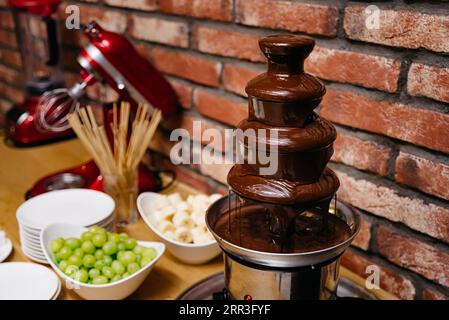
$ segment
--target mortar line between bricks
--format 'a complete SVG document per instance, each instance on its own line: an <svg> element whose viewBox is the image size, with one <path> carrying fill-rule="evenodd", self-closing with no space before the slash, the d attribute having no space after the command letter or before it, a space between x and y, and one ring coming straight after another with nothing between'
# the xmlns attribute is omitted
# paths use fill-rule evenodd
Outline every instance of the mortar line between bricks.
<svg viewBox="0 0 449 320"><path fill-rule="evenodd" d="M392 189L400 196L409 198L422 200L424 204L432 204L449 209L449 202L437 197L420 192L401 185L396 182L366 171L362 171L354 167L341 163L332 162L330 166L335 167L341 171L347 174L353 178L357 180L366 180L371 182L375 184L379 187L384 187Z"/></svg>
<svg viewBox="0 0 449 320"><path fill-rule="evenodd" d="M449 288L432 280L427 278L422 275L411 270L396 264L385 257L379 253L375 252L370 252L364 251L357 247L351 246L351 250L357 254L362 256L373 262L382 266L387 267L392 270L396 274L403 276L411 281L416 290L415 300L421 296L424 282L428 286L435 288L439 291L447 295L449 294Z"/></svg>

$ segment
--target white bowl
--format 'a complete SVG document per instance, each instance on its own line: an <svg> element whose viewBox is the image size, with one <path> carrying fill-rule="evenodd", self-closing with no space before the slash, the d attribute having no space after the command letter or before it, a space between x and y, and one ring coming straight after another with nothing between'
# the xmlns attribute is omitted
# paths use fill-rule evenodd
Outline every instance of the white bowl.
<svg viewBox="0 0 449 320"><path fill-rule="evenodd" d="M144 192L139 195L137 199L137 207L140 214L145 222L154 233L158 236L161 241L165 243L169 252L179 260L185 263L195 265L203 264L209 261L221 253L221 250L214 238L210 242L203 244L192 244L176 241L165 236L159 231L154 220L154 212L147 212L151 205L157 197L161 197L161 194L150 192Z"/></svg>
<svg viewBox="0 0 449 320"><path fill-rule="evenodd" d="M82 283L74 280L62 272L53 261L54 255L50 249L50 242L59 237L80 237L82 233L89 229L73 225L57 223L49 225L45 227L41 234L41 244L46 258L55 271L65 282L67 287L74 290L77 294L85 299L92 300L115 300L124 299L135 291L143 282L164 252L166 246L162 243L154 242L138 241L138 244L145 247L152 247L156 249L157 255L155 259L135 273L124 279L111 283L100 285Z"/></svg>

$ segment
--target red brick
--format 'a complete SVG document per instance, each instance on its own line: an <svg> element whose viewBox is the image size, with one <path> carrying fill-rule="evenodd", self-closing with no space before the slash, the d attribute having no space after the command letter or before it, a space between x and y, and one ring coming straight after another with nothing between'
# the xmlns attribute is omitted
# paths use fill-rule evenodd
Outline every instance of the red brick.
<svg viewBox="0 0 449 320"><path fill-rule="evenodd" d="M430 289L431 288L427 288L422 291L421 298L424 300L449 300L449 296L442 293L436 290Z"/></svg>
<svg viewBox="0 0 449 320"><path fill-rule="evenodd" d="M202 160L201 164L189 165L193 168L197 169L201 174L205 176L209 176L214 179L221 183L226 184L227 177L228 173L232 166L232 164L225 164L221 162L222 160L221 154L214 157L214 160L220 162L212 163L211 161L205 162L211 159L210 154L207 152L203 153ZM158 131L155 137L152 142L150 147L154 150L167 156L171 156L170 155L171 148L176 144L172 141L166 141L170 139L164 136ZM202 149L194 147L191 153L197 153L202 152Z"/></svg>
<svg viewBox="0 0 449 320"><path fill-rule="evenodd" d="M100 24L102 28L106 29L106 30L120 33L124 32L127 26L127 16L123 13L118 11L112 10L104 10L104 8L87 5L83 5L77 4L80 8L80 19L82 24L86 24L94 20ZM61 8L63 17L66 17L65 8ZM68 30L72 33L80 33L73 30Z"/></svg>
<svg viewBox="0 0 449 320"><path fill-rule="evenodd" d="M153 11L157 9L157 0L104 0L105 3L112 6L122 7L135 9L149 11Z"/></svg>
<svg viewBox="0 0 449 320"><path fill-rule="evenodd" d="M360 222L360 230L358 234L352 243L352 245L362 249L364 250L368 250L371 238L371 230L372 224L364 218L362 216Z"/></svg>
<svg viewBox="0 0 449 320"><path fill-rule="evenodd" d="M328 80L359 85L364 87L377 89L388 92L396 92L401 63L399 60L378 56L348 51L331 49L320 47L316 47L305 62L305 70L321 78Z"/></svg>
<svg viewBox="0 0 449 320"><path fill-rule="evenodd" d="M104 102L112 102L117 100L118 96L117 92L110 87L99 82L96 82L96 83L88 87L87 86L86 93L87 91L87 96L91 99Z"/></svg>
<svg viewBox="0 0 449 320"><path fill-rule="evenodd" d="M262 72L260 71L245 67L229 64L225 64L223 70L223 87L227 90L246 97L245 88L248 82Z"/></svg>
<svg viewBox="0 0 449 320"><path fill-rule="evenodd" d="M337 31L338 14L338 9L334 6L315 4L296 3L284 1L266 0L237 0L236 5L236 18L237 22L247 25L265 27L276 29L284 29L295 32L303 32L311 34L317 34L329 36L335 36Z"/></svg>
<svg viewBox="0 0 449 320"><path fill-rule="evenodd" d="M402 299L411 300L415 298L416 290L412 282L407 278L396 272L390 268L380 265L377 263L347 250L342 257L341 264L345 267L362 277L366 279L371 273L366 272L368 266L375 265L379 267L380 273L379 278L380 282L379 284L381 288L393 294Z"/></svg>
<svg viewBox="0 0 449 320"><path fill-rule="evenodd" d="M191 140L198 141L205 145L208 145L213 148L219 150L224 150L224 139L225 135L224 134L223 127L201 118L179 113L172 117L161 124L163 127L169 130L179 129L183 129L187 131L189 135ZM206 129L211 129L216 130L220 133L223 138L222 141L206 141L202 135ZM200 125L200 131L201 137L194 136L194 122L199 123Z"/></svg>
<svg viewBox="0 0 449 320"><path fill-rule="evenodd" d="M414 96L423 96L444 102L449 102L449 68L443 68L417 63L413 63L410 68L408 75L407 89L409 93Z"/></svg>
<svg viewBox="0 0 449 320"><path fill-rule="evenodd" d="M2 84L0 87L3 87L3 94L10 100L16 103L20 103L23 102L24 98L24 94L23 91L9 85Z"/></svg>
<svg viewBox="0 0 449 320"><path fill-rule="evenodd" d="M130 29L129 31L130 35L138 39L150 41L184 48L188 47L188 27L187 23L173 21L150 17L145 17L136 15L132 15L130 18Z"/></svg>
<svg viewBox="0 0 449 320"><path fill-rule="evenodd" d="M235 126L242 120L248 116L248 108L246 103L239 102L229 99L204 90L196 89L194 92L194 99L197 110L204 116L223 122L230 125Z"/></svg>
<svg viewBox="0 0 449 320"><path fill-rule="evenodd" d="M190 109L191 107L192 93L193 89L192 86L186 84L179 81L173 80L169 80L170 83L176 92L178 97L178 99L182 107L186 109Z"/></svg>
<svg viewBox="0 0 449 320"><path fill-rule="evenodd" d="M402 47L414 49L423 48L438 52L449 52L449 39L447 36L449 32L449 16L445 15L422 13L415 11L398 10L388 9L381 9L379 13L380 29L368 29L366 26L366 17L365 13L366 5L350 5L345 8L344 29L349 38L357 40L398 47Z"/></svg>
<svg viewBox="0 0 449 320"><path fill-rule="evenodd" d="M23 79L23 75L16 70L7 66L3 65L0 64L0 79L10 83L15 84L17 85L21 83Z"/></svg>
<svg viewBox="0 0 449 320"><path fill-rule="evenodd" d="M17 48L17 42L15 34L12 32L4 30L0 30L0 44L11 48Z"/></svg>
<svg viewBox="0 0 449 320"><path fill-rule="evenodd" d="M321 105L321 115L326 118L337 123L382 134L432 149L449 153L449 115L430 110L427 110L385 100L377 100L356 93L352 91L328 88L328 90Z"/></svg>
<svg viewBox="0 0 449 320"><path fill-rule="evenodd" d="M207 18L213 20L226 21L230 21L232 17L232 0L182 0L183 1L175 0L160 0L160 10L161 12L179 15L190 16L198 18Z"/></svg>
<svg viewBox="0 0 449 320"><path fill-rule="evenodd" d="M400 234L389 227L380 225L377 229L377 245L381 254L394 263L402 267L413 271L423 276L428 279L449 287L449 253L445 252L434 246L415 239L409 236Z"/></svg>
<svg viewBox="0 0 449 320"><path fill-rule="evenodd" d="M9 12L4 11L0 12L0 28L12 30L14 29L14 22L12 14Z"/></svg>
<svg viewBox="0 0 449 320"><path fill-rule="evenodd" d="M193 43L194 47L200 51L213 54L260 62L265 60L260 51L258 44L259 37L256 35L223 30L201 26L197 26L193 31L194 36Z"/></svg>
<svg viewBox="0 0 449 320"><path fill-rule="evenodd" d="M373 214L390 220L396 222L400 222L413 229L444 241L449 242L449 209L430 203L426 203L422 200L418 198L411 198L401 195L391 187L381 186L373 182L362 179L357 179L339 170L336 170L340 180L340 187L338 191L338 197L342 200L349 203L354 206L369 212Z"/></svg>
<svg viewBox="0 0 449 320"><path fill-rule="evenodd" d="M219 78L221 70L221 63L205 58L193 55L156 48L153 51L153 61L156 67L161 71L165 73L181 77L199 83L215 87L219 85Z"/></svg>
<svg viewBox="0 0 449 320"><path fill-rule="evenodd" d="M334 143L334 153L332 159L334 161L340 162L360 169L370 171L382 176L386 176L388 169L388 161L391 154L391 148L386 146L381 145L371 141L361 139L338 132L336 141Z"/></svg>
<svg viewBox="0 0 449 320"><path fill-rule="evenodd" d="M400 153L396 160L395 167L395 178L398 182L409 185L429 194L431 194L444 199L449 199L449 165L432 161L421 157L403 152Z"/></svg>
<svg viewBox="0 0 449 320"><path fill-rule="evenodd" d="M5 63L16 67L19 68L22 66L21 56L19 52L14 50L2 48L0 50L0 60Z"/></svg>

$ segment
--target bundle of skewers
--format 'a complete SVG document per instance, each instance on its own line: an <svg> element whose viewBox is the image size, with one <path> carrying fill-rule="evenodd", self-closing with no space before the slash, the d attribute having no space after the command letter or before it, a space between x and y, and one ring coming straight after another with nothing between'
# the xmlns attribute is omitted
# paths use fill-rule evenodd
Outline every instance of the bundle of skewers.
<svg viewBox="0 0 449 320"><path fill-rule="evenodd" d="M137 169L140 162L143 157L161 119L161 111L156 109L150 114L148 105L139 105L130 129L130 103L122 103L119 111L116 105L113 106L113 120L110 124L112 134L112 146L109 142L104 125L98 125L91 107L82 108L70 116L69 123L99 168L103 177L103 184L105 191L113 197L116 203L117 222L128 220L135 210L135 200L137 196Z"/></svg>

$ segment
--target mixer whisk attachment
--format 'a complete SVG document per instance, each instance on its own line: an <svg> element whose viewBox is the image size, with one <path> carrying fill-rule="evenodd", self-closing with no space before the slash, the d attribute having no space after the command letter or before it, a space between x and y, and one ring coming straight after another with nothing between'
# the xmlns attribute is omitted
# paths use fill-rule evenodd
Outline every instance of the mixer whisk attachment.
<svg viewBox="0 0 449 320"><path fill-rule="evenodd" d="M40 99L36 111L37 125L39 129L54 132L61 132L69 129L70 125L68 119L71 114L79 109L80 103L78 101L87 85L88 84L85 82L75 84L71 89L61 88L45 92Z"/></svg>

